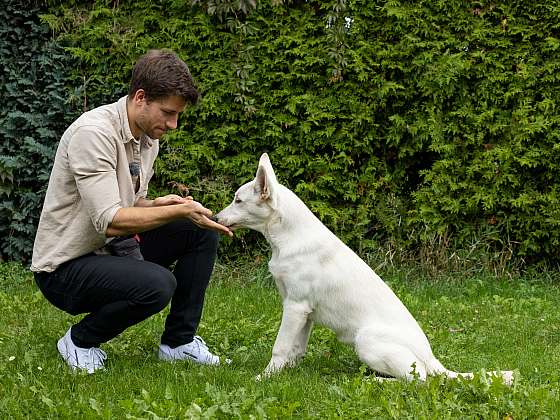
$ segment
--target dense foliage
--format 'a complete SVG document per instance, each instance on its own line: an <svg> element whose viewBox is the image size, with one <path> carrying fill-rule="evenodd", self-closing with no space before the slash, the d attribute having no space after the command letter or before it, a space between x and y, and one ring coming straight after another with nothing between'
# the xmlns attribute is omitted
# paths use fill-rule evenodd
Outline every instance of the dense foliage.
<svg viewBox="0 0 560 420"><path fill-rule="evenodd" d="M185 112L179 129L164 139L153 192L172 191L177 182L188 186L196 199L217 210L229 201L236 187L253 176L260 152L268 151L281 181L292 188L331 229L362 253L382 245L391 250L407 250L429 259L443 250L457 251L465 257L556 259L560 256L560 207L559 203L560 137L560 5L556 0L499 2L465 2L457 0L385 1L348 0L314 1L198 1L176 0L123 2L102 0L87 2L51 2L51 9L42 17L81 65L74 68L73 78L85 80L82 100L89 108L117 98L125 92L133 60L150 48L166 47L177 51L188 63L203 95L202 104Z"/></svg>
<svg viewBox="0 0 560 420"><path fill-rule="evenodd" d="M2 100L0 113L0 256L23 261L30 257L36 228L57 143L65 127L77 114L77 107L70 104L71 95L67 89L70 82L69 70L74 60L52 39L52 33L47 26L40 23L38 15L42 9L27 1L7 1L0 10L0 96Z"/></svg>

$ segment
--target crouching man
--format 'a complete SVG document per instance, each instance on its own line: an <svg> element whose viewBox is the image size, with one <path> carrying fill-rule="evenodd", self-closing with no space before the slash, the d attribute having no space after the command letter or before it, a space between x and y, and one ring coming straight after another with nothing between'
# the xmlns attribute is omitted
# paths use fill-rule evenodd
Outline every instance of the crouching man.
<svg viewBox="0 0 560 420"><path fill-rule="evenodd" d="M220 362L196 333L202 313L205 293L214 266L219 234L232 235L231 231L209 219L212 212L191 198L170 195L150 200L146 198L148 186L159 147L158 140L166 131L176 128L179 114L189 105L194 105L199 97L187 65L171 51L153 49L140 58L134 66L128 95L111 104L99 107L81 115L64 133L58 147L35 239L31 269L40 290L53 305L73 315L87 313L81 321L72 326L58 342L58 351L70 367L91 373L103 367L107 355L98 347L131 326L162 310L171 301L170 313L167 317L159 348L159 358L170 361L188 359L198 363L216 365ZM175 263L172 273L168 268Z"/></svg>

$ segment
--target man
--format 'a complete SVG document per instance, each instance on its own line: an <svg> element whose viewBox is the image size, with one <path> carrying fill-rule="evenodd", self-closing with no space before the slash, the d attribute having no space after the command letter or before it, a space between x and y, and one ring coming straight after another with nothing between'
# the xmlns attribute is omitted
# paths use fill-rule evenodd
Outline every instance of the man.
<svg viewBox="0 0 560 420"><path fill-rule="evenodd" d="M83 114L64 132L58 147L35 240L31 269L38 286L46 298L57 307L71 314L88 313L81 321L71 327L56 345L60 353L70 367L91 373L103 367L106 355L98 346L113 338L129 327L162 310L172 300L159 349L159 357L164 360L192 360L199 363L217 365L220 359L210 352L204 341L195 334L202 312L205 292L213 269L219 233L231 236L232 232L211 220L212 212L191 198L171 195L149 200L146 195L159 145L158 140L167 130L176 128L179 114L189 105L196 104L199 96L186 64L171 51L153 50L140 58L134 67L128 95L112 104L99 107ZM167 269L175 263L173 273Z"/></svg>

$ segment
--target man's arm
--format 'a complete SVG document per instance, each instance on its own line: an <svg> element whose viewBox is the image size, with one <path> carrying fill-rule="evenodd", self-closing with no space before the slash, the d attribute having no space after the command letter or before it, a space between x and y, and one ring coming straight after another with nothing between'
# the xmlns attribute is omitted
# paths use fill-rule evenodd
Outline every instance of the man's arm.
<svg viewBox="0 0 560 420"><path fill-rule="evenodd" d="M182 219L189 219L198 226L202 228L214 230L225 235L233 236L233 234L228 228L209 219L213 213L212 212L191 198L183 198L178 196L182 202L180 204L158 205L156 204L165 202L169 199L168 196L153 200L139 199L134 207L122 208L118 209L106 231L106 237L123 236L138 233L153 229L175 220Z"/></svg>
<svg viewBox="0 0 560 420"><path fill-rule="evenodd" d="M155 200L151 200L144 198L139 198L134 205L136 207L152 207L153 205L153 201Z"/></svg>

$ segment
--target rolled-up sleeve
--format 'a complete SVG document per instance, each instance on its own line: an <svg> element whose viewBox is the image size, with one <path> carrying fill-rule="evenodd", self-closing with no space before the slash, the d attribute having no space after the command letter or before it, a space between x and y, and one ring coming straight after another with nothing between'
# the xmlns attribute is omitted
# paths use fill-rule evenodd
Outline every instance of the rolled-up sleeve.
<svg viewBox="0 0 560 420"><path fill-rule="evenodd" d="M117 147L113 140L97 126L84 126L77 129L68 145L68 157L69 165L75 180L80 197L87 209L90 218L97 232L104 234L116 213L121 206L117 177Z"/></svg>

